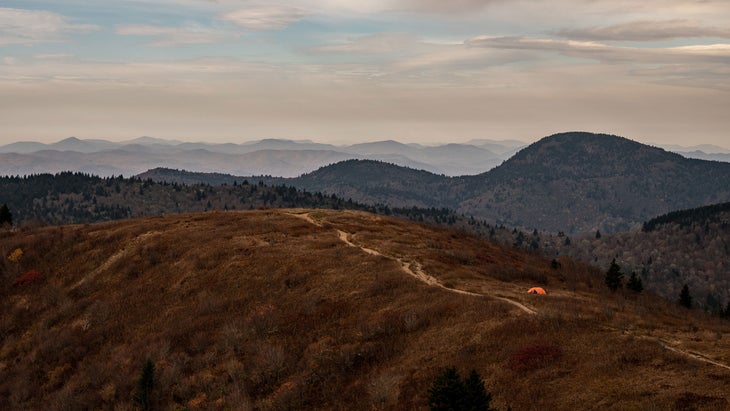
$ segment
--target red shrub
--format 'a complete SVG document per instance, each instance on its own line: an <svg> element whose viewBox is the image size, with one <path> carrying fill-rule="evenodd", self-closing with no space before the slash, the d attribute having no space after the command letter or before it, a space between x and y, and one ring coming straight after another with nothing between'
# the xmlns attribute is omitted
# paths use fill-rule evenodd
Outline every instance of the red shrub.
<svg viewBox="0 0 730 411"><path fill-rule="evenodd" d="M562 356L562 350L559 346L542 344L544 345L534 345L525 347L518 350L511 355L509 364L512 369L516 371L526 371L543 367L554 361Z"/></svg>
<svg viewBox="0 0 730 411"><path fill-rule="evenodd" d="M22 286L34 283L40 281L42 278L42 276L37 270L31 269L26 272L20 276L16 278L13 282L13 286Z"/></svg>

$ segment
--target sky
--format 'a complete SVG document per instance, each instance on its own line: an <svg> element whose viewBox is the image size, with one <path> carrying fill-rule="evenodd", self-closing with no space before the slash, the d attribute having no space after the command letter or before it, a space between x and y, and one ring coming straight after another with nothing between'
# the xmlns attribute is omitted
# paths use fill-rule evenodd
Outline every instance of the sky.
<svg viewBox="0 0 730 411"><path fill-rule="evenodd" d="M70 137L121 140L149 136L189 141L240 142L268 138L309 139L320 142L345 143L393 139L404 142L433 143L464 142L473 139L515 139L529 142L557 132L579 130L617 134L642 142L688 145L703 144L730 145L730 3L726 0L287 0L114 0L0 0L0 144L24 140L51 142Z"/></svg>

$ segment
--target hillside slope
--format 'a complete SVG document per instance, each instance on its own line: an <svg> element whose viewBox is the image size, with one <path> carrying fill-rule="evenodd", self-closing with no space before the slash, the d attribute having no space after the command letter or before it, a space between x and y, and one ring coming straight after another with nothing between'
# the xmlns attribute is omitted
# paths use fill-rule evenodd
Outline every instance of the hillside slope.
<svg viewBox="0 0 730 411"><path fill-rule="evenodd" d="M473 195L462 202L458 210L484 218L500 220L507 224L554 231L577 232L613 232L626 230L657 215L679 209L696 207L730 200L730 164L690 159L620 137L610 135L574 132L558 134L545 138L527 147L500 166L482 175L463 178L468 183L465 191Z"/></svg>
<svg viewBox="0 0 730 411"><path fill-rule="evenodd" d="M568 246L559 238L544 250L548 255L557 253L606 268L614 258L627 274L633 271L640 275L645 287L671 300L676 300L684 284L688 284L697 305L713 312L724 310L730 302L730 202L711 206L674 212L651 220L644 224L645 229L602 236L601 238L574 238Z"/></svg>
<svg viewBox="0 0 730 411"><path fill-rule="evenodd" d="M0 409L130 409L137 379L147 358L155 364L153 403L160 408L219 409L394 409L425 409L428 387L443 367L453 365L463 371L478 369L500 409L647 409L726 409L729 404L730 325L651 297L604 293L599 274L565 259L556 271L545 260L455 232L359 212L292 209L179 215L82 226L53 227L0 234L0 336ZM549 296L531 296L524 291L535 284L547 288ZM31 269L38 270L34 275L17 276Z"/></svg>

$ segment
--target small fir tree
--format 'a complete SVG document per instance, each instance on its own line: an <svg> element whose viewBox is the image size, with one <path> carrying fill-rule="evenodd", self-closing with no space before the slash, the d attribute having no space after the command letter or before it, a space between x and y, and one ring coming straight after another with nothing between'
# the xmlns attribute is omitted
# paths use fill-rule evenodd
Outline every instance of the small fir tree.
<svg viewBox="0 0 730 411"><path fill-rule="evenodd" d="M641 293L643 290L643 285L641 277L637 276L635 272L632 271L632 272L629 279L627 283L627 288L637 293Z"/></svg>
<svg viewBox="0 0 730 411"><path fill-rule="evenodd" d="M429 391L429 402L430 410L435 411L498 411L489 407L492 399L491 394L486 391L483 380L476 370L472 370L468 377L463 380L459 377L458 371L453 367L448 367L441 374L437 375Z"/></svg>
<svg viewBox="0 0 730 411"><path fill-rule="evenodd" d="M688 309L692 307L692 297L690 293L689 288L687 284L684 284L684 285L680 293L679 300L679 304L684 307L688 308Z"/></svg>
<svg viewBox="0 0 730 411"><path fill-rule="evenodd" d="M463 401L466 389L455 367L449 367L436 377L429 391L429 405L431 411L450 411L462 409Z"/></svg>
<svg viewBox="0 0 730 411"><path fill-rule="evenodd" d="M596 239L600 239L602 237L600 231L601 230L597 230L595 236Z"/></svg>
<svg viewBox="0 0 730 411"><path fill-rule="evenodd" d="M464 404L464 410L473 411L490 411L493 410L489 408L492 398L491 394L486 391L483 379L481 377L476 370L472 369L472 370L469 376L464 382L465 391Z"/></svg>
<svg viewBox="0 0 730 411"><path fill-rule="evenodd" d="M154 365L152 361L148 359L143 368L142 372L138 381L136 391L133 398L136 405L143 411L150 411L152 408L151 400L153 387L154 387Z"/></svg>
<svg viewBox="0 0 730 411"><path fill-rule="evenodd" d="M10 210L7 205L8 204L3 204L0 208L0 227L6 224L11 225L12 225L13 221L12 220L12 214Z"/></svg>
<svg viewBox="0 0 730 411"><path fill-rule="evenodd" d="M622 286L622 279L624 276L619 265L618 265L614 259L611 263L610 267L606 273L605 282L611 291L615 291Z"/></svg>

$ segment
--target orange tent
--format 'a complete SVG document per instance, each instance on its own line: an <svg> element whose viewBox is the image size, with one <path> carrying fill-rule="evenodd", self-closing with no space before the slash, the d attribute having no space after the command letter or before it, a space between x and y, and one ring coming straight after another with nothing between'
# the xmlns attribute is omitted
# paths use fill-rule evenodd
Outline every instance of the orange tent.
<svg viewBox="0 0 730 411"><path fill-rule="evenodd" d="M539 287L533 287L532 289L531 287L528 291L529 294L534 294L545 295L547 294L545 290L543 288Z"/></svg>

